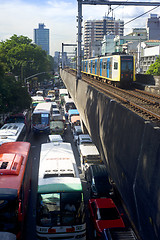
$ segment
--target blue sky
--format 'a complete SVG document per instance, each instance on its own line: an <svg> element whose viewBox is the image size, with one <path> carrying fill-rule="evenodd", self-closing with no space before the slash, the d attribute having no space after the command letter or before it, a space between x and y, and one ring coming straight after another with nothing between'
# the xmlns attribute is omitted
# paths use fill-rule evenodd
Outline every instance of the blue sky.
<svg viewBox="0 0 160 240"><path fill-rule="evenodd" d="M77 0L4 0L0 0L0 40L5 40L10 38L14 34L27 36L33 40L33 29L38 27L38 23L44 23L46 27L50 29L50 53L53 57L55 51L61 51L62 43L76 43L77 37L77 26L76 17L78 14ZM143 13L154 7L132 7L123 6L116 8L116 6L112 6L113 10L115 8L113 15L116 19L120 19L126 22ZM82 9L83 15L83 20L94 19L102 19L104 15L108 13L108 6L99 6L83 5ZM146 27L146 21L150 14L147 14L137 20L125 25L125 33L129 32L135 27ZM159 14L160 8L150 13L155 13ZM111 13L108 15L111 16Z"/></svg>

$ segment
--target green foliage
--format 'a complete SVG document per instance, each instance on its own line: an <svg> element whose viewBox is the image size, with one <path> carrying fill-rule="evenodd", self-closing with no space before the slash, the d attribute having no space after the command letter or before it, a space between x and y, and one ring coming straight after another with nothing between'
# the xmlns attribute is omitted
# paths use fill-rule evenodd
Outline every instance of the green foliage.
<svg viewBox="0 0 160 240"><path fill-rule="evenodd" d="M26 87L23 86L25 82L25 78L27 78L38 73L47 72L53 71L53 58L46 53L42 48L32 43L32 40L25 36L21 36L13 35L10 39L0 42L0 112L2 113L10 111L20 111L24 109L29 107L31 103L31 99ZM43 81L44 75L38 75L38 81ZM48 72L45 77L45 78L49 78ZM18 82L15 77L15 76L18 76Z"/></svg>
<svg viewBox="0 0 160 240"><path fill-rule="evenodd" d="M160 56L155 60L157 61L153 64L151 64L149 68L146 72L146 74L154 75L155 76L159 76L160 74Z"/></svg>

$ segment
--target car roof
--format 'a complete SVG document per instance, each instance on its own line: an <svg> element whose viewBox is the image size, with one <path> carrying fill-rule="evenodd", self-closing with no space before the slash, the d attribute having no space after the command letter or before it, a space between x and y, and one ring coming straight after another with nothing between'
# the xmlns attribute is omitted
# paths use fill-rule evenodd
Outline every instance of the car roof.
<svg viewBox="0 0 160 240"><path fill-rule="evenodd" d="M82 130L81 126L74 126L75 131L80 130Z"/></svg>
<svg viewBox="0 0 160 240"><path fill-rule="evenodd" d="M93 164L88 167L91 169L91 170L94 176L95 177L102 176L106 175L104 176L108 176L108 173L105 165L101 164Z"/></svg>
<svg viewBox="0 0 160 240"><path fill-rule="evenodd" d="M79 139L83 139L84 141L84 139L91 140L92 142L91 136L90 138L89 134L80 134L79 137Z"/></svg>
<svg viewBox="0 0 160 240"><path fill-rule="evenodd" d="M98 198L93 200L96 204L98 208L114 208L115 207L116 209L116 206L111 198Z"/></svg>

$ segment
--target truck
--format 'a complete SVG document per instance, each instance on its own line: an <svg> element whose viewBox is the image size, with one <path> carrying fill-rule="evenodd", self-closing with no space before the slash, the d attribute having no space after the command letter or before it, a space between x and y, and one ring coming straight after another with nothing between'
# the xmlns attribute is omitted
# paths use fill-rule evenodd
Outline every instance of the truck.
<svg viewBox="0 0 160 240"><path fill-rule="evenodd" d="M103 163L101 159L100 154L97 148L88 134L80 134L78 137L77 143L77 147L79 152L81 164L81 167L82 171L86 171L85 170L89 163L90 164L99 163Z"/></svg>
<svg viewBox="0 0 160 240"><path fill-rule="evenodd" d="M138 239L135 234L133 230L130 228L110 228L108 229L104 229L101 236L100 240L138 240Z"/></svg>

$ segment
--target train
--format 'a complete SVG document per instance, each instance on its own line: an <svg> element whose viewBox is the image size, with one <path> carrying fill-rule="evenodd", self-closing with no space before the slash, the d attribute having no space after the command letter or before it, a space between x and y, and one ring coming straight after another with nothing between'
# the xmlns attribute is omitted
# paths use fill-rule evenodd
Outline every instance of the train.
<svg viewBox="0 0 160 240"><path fill-rule="evenodd" d="M132 55L113 53L112 55L108 55L106 56L87 59L82 60L82 72L104 82L110 83L118 87L128 87L132 86L132 85L135 80L135 59Z"/></svg>

